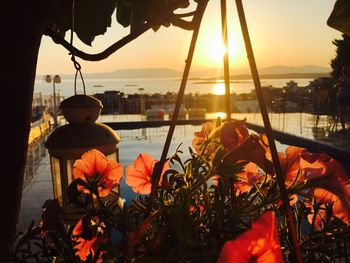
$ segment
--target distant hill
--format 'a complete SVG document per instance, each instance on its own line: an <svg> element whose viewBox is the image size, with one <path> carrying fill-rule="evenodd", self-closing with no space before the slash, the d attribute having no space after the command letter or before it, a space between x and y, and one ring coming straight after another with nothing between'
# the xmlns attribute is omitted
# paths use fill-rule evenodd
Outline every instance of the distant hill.
<svg viewBox="0 0 350 263"><path fill-rule="evenodd" d="M165 68L140 68L138 69L126 69L118 70L111 72L102 73L86 74L83 76L86 78L95 78L99 79L108 78L165 78L180 77L182 73L178 71L173 69Z"/></svg>
<svg viewBox="0 0 350 263"><path fill-rule="evenodd" d="M121 69L110 72L98 73L84 73L84 79L110 79L126 78L130 79L135 78L182 78L182 71L180 71L168 68L138 68L134 69ZM297 67L283 66L275 66L259 69L259 73L262 78L314 78L326 76L331 72L331 68L309 65ZM213 68L204 70L192 71L190 73L190 78L212 78L210 79L222 78L223 74L223 68ZM251 79L250 73L250 69L238 69L232 70L231 68L230 73L233 79ZM74 78L74 75L62 75L60 76L64 79L69 79ZM37 80L44 77L37 75Z"/></svg>
<svg viewBox="0 0 350 263"><path fill-rule="evenodd" d="M300 73L304 74L309 73L330 73L331 69L329 68L311 65L300 66L296 67L287 66L283 66L277 65L279 66L275 66L263 68L260 69L259 72L262 75L283 74Z"/></svg>
<svg viewBox="0 0 350 263"><path fill-rule="evenodd" d="M331 68L329 68L311 65L299 66L300 67L282 66L279 65L270 67L262 68L258 70L260 77L265 79L292 78L311 78L326 77L330 77ZM199 78L212 79L223 78L223 69L208 69L191 73L190 78L195 79ZM235 79L251 79L250 69L239 69L237 70L230 70L230 78Z"/></svg>
<svg viewBox="0 0 350 263"><path fill-rule="evenodd" d="M314 79L322 77L331 77L330 73L289 73L285 74L259 74L259 77L262 79ZM243 75L234 75L230 76L230 79L237 80L248 79L252 79L251 75L245 74L241 74Z"/></svg>

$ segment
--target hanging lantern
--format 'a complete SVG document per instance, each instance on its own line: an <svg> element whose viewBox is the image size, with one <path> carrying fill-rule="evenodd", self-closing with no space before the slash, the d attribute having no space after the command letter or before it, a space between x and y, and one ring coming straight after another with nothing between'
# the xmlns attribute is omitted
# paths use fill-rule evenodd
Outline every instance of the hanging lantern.
<svg viewBox="0 0 350 263"><path fill-rule="evenodd" d="M74 95L61 102L60 107L62 114L69 123L54 130L47 139L45 146L49 150L53 184L54 198L58 199L62 206L64 214L72 214L74 210L69 203L66 192L69 185L72 181L72 170L74 162L81 157L83 153L91 149L97 149L109 158L118 161L118 143L120 139L119 135L109 127L103 124L95 122L99 116L102 107L102 103L94 97L85 95Z"/></svg>

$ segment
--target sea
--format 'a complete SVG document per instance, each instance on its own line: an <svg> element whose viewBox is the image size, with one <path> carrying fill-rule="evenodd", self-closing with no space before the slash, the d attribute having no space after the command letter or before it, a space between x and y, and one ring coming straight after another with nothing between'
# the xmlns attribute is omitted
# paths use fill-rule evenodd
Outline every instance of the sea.
<svg viewBox="0 0 350 263"><path fill-rule="evenodd" d="M155 93L164 94L168 92L178 92L180 87L181 79L179 78L137 78L132 79L84 79L86 94L91 95L109 90L118 91L128 94L153 94ZM189 79L186 86L185 93L200 94L223 94L224 88L223 80L208 80L204 78L202 79ZM296 82L301 87L310 85L309 84L313 79L261 79L261 86L272 86L276 88L281 88L287 85L285 84L292 80ZM62 78L60 83L55 83L55 91L62 99L74 95L74 79ZM230 86L231 92L236 94L249 93L254 89L254 84L252 80L243 79L241 80L231 80ZM38 78L35 82L34 92L39 92L43 94L53 94L53 87L52 83L47 83L42 79ZM82 94L84 90L82 81L79 78L76 83L76 89L78 94Z"/></svg>

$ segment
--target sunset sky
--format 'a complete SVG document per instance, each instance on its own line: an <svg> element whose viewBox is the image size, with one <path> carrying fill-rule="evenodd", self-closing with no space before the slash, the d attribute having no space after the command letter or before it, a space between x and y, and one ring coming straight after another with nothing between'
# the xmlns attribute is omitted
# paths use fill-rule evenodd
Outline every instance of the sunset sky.
<svg viewBox="0 0 350 263"><path fill-rule="evenodd" d="M335 0L245 0L244 4L248 25L258 67L262 68L277 65L299 66L306 65L315 65L329 67L329 61L335 54L335 47L332 43L332 40L341 38L341 33L327 26L326 21L332 10ZM83 73L104 72L130 68L147 68L166 67L182 71L187 54L191 36L191 32L174 27L162 28L157 32L149 31L115 53L105 60L97 62L86 62L79 59ZM202 24L193 62L192 70L198 70L222 67L221 46L221 35L220 0L210 0ZM53 42L50 38L45 36L42 41L38 59L37 74L75 74L74 68L67 50ZM234 1L228 1L229 60L231 72L249 68ZM88 53L98 53L127 34L128 30L116 23L113 15L113 23L105 35L96 37L92 47L84 45L75 36L74 45Z"/></svg>

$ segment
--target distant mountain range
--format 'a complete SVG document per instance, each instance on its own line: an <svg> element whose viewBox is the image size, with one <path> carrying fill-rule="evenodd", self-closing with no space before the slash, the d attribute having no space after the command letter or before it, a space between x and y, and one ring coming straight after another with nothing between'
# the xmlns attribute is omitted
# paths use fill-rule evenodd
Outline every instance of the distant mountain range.
<svg viewBox="0 0 350 263"><path fill-rule="evenodd" d="M125 78L129 79L134 78L181 78L183 72L168 68L139 68L137 69L123 69L110 72L100 73L94 73L84 74L84 79L92 79ZM278 65L259 69L259 74L261 78L312 78L328 76L332 69L329 68L311 65L299 66L301 67L282 66ZM207 69L205 70L190 72L190 78L219 78L223 76L223 69ZM234 79L249 79L251 78L249 70L231 70L231 77ZM62 78L73 78L75 75L61 75ZM42 76L37 76L37 78L42 78Z"/></svg>
<svg viewBox="0 0 350 263"><path fill-rule="evenodd" d="M141 68L137 69L126 69L116 70L112 72L101 73L85 74L84 78L94 78L98 79L109 78L175 78L181 76L181 72L178 71L173 69L165 68Z"/></svg>
<svg viewBox="0 0 350 263"><path fill-rule="evenodd" d="M278 66L273 66L259 69L258 71L261 78L313 78L329 76L331 69L325 67L310 65L301 66L297 67L276 65ZM209 69L205 70L194 72L189 75L193 78L201 78L205 77L216 78L222 78L223 74L223 69ZM236 69L234 70L230 70L230 77L234 79L251 79L250 69Z"/></svg>

